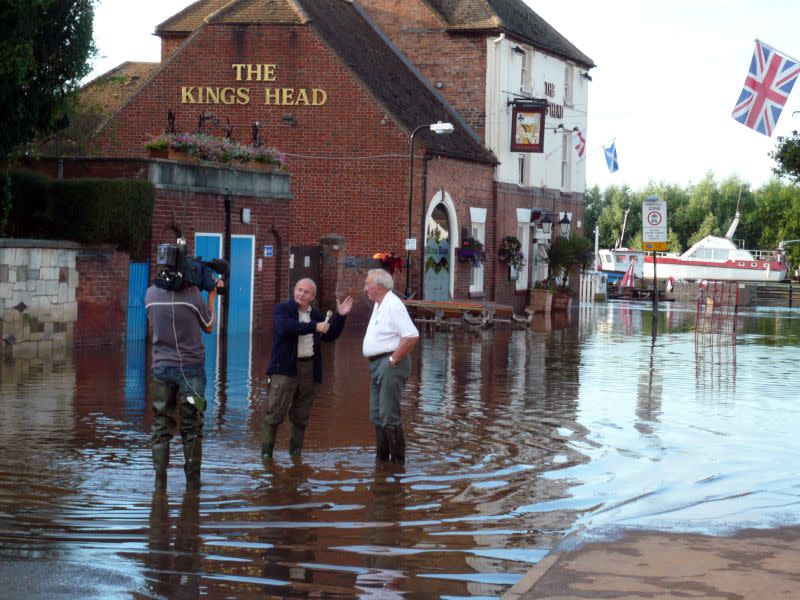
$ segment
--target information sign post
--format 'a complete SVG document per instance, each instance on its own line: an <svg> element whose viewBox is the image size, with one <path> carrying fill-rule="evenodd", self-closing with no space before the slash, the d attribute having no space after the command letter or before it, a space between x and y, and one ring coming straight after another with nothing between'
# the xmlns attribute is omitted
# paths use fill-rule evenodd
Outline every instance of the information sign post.
<svg viewBox="0 0 800 600"><path fill-rule="evenodd" d="M653 252L653 336L656 337L657 325L658 296L657 273L657 251L667 251L668 247L667 202L662 200L656 195L650 195L644 201L642 207L642 219L643 233L642 238L643 250Z"/></svg>

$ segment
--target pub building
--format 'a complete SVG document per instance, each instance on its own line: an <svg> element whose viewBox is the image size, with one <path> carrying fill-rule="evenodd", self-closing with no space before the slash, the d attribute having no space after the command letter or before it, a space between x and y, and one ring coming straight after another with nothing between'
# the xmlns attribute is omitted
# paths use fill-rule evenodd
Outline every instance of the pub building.
<svg viewBox="0 0 800 600"><path fill-rule="evenodd" d="M150 246L151 277L158 243L174 241L173 226L181 230L191 250L206 259L228 252L234 274L231 325L244 329L266 327L273 303L286 298L298 277L310 276L320 283L319 304L331 307L335 293L358 292L367 267L377 266L376 253L392 258L397 291L428 300L475 300L512 305L519 312L527 303L528 289L548 275L540 250L568 230L583 234L585 164L574 150L573 133L586 131L589 72L593 62L519 0L199 0L156 27L162 48L160 63L124 63L84 86L81 97L85 121L93 124L88 141L51 157L51 173L61 177L90 176L148 177L157 187ZM284 156L286 171L261 172L247 168L150 157L144 144L167 129L189 133L197 131L276 148ZM498 260L498 248L506 235L519 238L526 261L518 271ZM466 237L482 242L487 259L478 266L459 259L459 248ZM231 249L223 245L227 225Z"/></svg>

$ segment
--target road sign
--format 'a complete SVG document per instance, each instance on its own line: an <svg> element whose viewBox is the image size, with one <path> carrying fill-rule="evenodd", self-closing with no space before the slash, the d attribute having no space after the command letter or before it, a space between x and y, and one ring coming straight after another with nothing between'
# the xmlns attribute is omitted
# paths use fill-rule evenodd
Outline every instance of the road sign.
<svg viewBox="0 0 800 600"><path fill-rule="evenodd" d="M646 245L648 243L659 243L664 245L664 251L668 242L667 211L667 205L666 201L659 200L656 196L651 196L643 202L642 208L643 248L649 250Z"/></svg>
<svg viewBox="0 0 800 600"><path fill-rule="evenodd" d="M642 245L643 250L648 251L657 252L666 252L668 249L668 242L643 242Z"/></svg>

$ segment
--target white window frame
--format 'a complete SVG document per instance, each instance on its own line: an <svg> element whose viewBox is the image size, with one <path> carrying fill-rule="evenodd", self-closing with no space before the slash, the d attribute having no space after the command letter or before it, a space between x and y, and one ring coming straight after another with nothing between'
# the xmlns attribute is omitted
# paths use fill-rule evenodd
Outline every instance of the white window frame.
<svg viewBox="0 0 800 600"><path fill-rule="evenodd" d="M571 131L562 133L562 141L561 174L561 189L565 192L570 192L572 184L571 179L573 158L572 135Z"/></svg>
<svg viewBox="0 0 800 600"><path fill-rule="evenodd" d="M470 207L471 229L471 236L485 246L485 226L487 209L481 208ZM479 294L484 292L484 276L485 266L482 262L480 267L470 269L470 282L469 291L473 294Z"/></svg>
<svg viewBox="0 0 800 600"><path fill-rule="evenodd" d="M564 74L564 106L574 106L574 97L573 99L574 91L574 65L566 62Z"/></svg>
<svg viewBox="0 0 800 600"><path fill-rule="evenodd" d="M521 243L521 250L525 258L525 264L517 273L516 286L516 290L524 290L528 289L528 275L530 268L530 224L531 210L517 208L517 219L518 223L517 232L517 237Z"/></svg>

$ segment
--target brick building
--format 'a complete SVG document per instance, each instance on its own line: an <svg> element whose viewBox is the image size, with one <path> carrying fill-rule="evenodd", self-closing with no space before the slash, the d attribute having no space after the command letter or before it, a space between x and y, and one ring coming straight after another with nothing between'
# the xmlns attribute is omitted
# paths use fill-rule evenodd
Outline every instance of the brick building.
<svg viewBox="0 0 800 600"><path fill-rule="evenodd" d="M593 63L519 0L199 0L158 26L155 33L163 40L160 64L126 63L85 86L84 105L97 121L89 144L80 148L81 156L97 155L114 164L146 162L145 142L166 129L169 110L179 131L193 131L199 124L220 137L229 130L235 139L248 142L255 136L286 154L291 193L260 203L269 207L252 213L248 224L235 212L234 231L253 236L251 269L261 271L261 261L272 261L250 292L268 299L255 310L265 311L272 299L287 295L291 282L304 268L294 255L334 234L337 262L389 251L405 256L404 239L417 238L409 281L404 270L396 284L428 299L476 297L522 307L527 302L527 288L546 274L539 260L541 246L550 242L542 224L566 219L582 234L585 165L576 161L571 137L573 129L585 131L588 73ZM196 202L192 191L159 193L153 227L153 249L170 219L188 226L189 235L220 232L218 201ZM540 111L538 153L513 146L512 128L518 109ZM528 264L515 274L497 260L497 246L507 234L519 237ZM484 242L488 260L478 269L457 260L456 250L465 235ZM453 133L439 136L427 126L439 122L452 123ZM249 196L234 191L236 209L253 204Z"/></svg>

